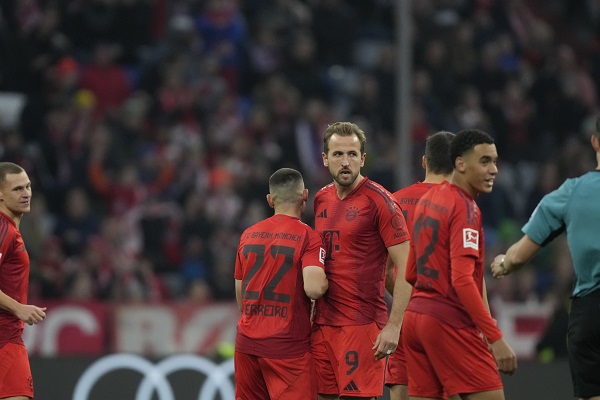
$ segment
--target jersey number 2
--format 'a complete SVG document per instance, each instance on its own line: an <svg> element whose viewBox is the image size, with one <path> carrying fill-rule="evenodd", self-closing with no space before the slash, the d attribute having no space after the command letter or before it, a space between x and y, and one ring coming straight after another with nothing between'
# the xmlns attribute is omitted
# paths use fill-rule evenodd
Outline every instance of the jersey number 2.
<svg viewBox="0 0 600 400"><path fill-rule="evenodd" d="M415 223L413 229L414 233L415 243L419 240L419 235L422 229L427 227L431 228L431 236L430 241L423 250L423 254L417 259L417 273L432 279L438 279L439 271L426 266L430 255L433 253L438 239L438 233L440 225L440 220L427 216L424 219L422 213Z"/></svg>
<svg viewBox="0 0 600 400"><path fill-rule="evenodd" d="M270 247L270 255L275 261L279 255L283 255L283 261L277 270L275 274L267 284L264 289L264 299L284 303L290 303L290 295L273 291L288 271L292 268L294 256L294 248L286 246L279 246L275 245ZM243 282L243 299L257 300L259 297L259 291L254 291L246 290L249 282L264 264L265 246L263 245L253 244L244 246L243 251L244 256L246 257L253 252L256 256L255 262L251 266Z"/></svg>

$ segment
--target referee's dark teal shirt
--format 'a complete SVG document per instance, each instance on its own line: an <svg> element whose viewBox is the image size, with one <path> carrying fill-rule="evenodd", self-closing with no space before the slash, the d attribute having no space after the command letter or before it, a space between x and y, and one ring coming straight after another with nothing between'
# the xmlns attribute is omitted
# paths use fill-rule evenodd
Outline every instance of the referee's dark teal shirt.
<svg viewBox="0 0 600 400"><path fill-rule="evenodd" d="M572 293L572 297L581 297L600 289L600 171L591 171L579 177L566 180L559 188L543 197L528 221L521 230L538 245L544 246L562 232L566 230L568 244L572 258L576 280L575 286Z"/></svg>

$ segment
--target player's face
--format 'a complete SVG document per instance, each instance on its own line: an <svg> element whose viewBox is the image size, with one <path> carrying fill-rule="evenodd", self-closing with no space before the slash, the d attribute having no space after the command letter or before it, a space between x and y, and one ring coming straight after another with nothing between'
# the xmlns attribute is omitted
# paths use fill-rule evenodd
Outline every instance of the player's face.
<svg viewBox="0 0 600 400"><path fill-rule="evenodd" d="M465 176L468 184L474 193L489 193L492 191L495 178L498 172L497 164L498 156L495 144L479 144L474 147L473 151L464 157L465 163Z"/></svg>
<svg viewBox="0 0 600 400"><path fill-rule="evenodd" d="M335 182L341 186L352 186L360 173L360 169L364 164L366 154L361 154L360 147L360 141L356 135L346 136L341 136L334 134L330 137L329 144L329 149L327 154L322 154L324 165L328 168L331 175Z"/></svg>
<svg viewBox="0 0 600 400"><path fill-rule="evenodd" d="M31 187L31 183L26 173L24 172L17 174L8 174L3 185L0 188L0 204L2 204L4 210L9 213L11 217L17 216L30 211L30 204L32 192Z"/></svg>

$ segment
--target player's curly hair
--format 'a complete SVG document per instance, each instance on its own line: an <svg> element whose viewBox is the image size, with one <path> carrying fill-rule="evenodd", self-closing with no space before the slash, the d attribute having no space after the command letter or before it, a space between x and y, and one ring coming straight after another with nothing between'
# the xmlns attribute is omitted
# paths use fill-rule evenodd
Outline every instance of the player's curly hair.
<svg viewBox="0 0 600 400"><path fill-rule="evenodd" d="M493 138L488 134L478 129L466 129L457 133L450 145L450 159L454 167L455 165L456 159L463 156L468 152L473 150L476 145L481 144L494 144L495 142Z"/></svg>

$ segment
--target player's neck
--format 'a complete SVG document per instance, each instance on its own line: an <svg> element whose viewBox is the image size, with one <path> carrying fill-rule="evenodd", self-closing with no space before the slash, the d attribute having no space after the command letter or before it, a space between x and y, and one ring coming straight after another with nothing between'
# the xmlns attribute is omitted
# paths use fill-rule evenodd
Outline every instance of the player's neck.
<svg viewBox="0 0 600 400"><path fill-rule="evenodd" d="M299 219L301 218L302 210L297 208L298 207L276 207L274 210L274 214L277 215L284 215Z"/></svg>
<svg viewBox="0 0 600 400"><path fill-rule="evenodd" d="M6 215L13 220L17 228L19 228L19 227L23 214L15 214L9 210L4 208L5 207L0 207L0 211Z"/></svg>
<svg viewBox="0 0 600 400"><path fill-rule="evenodd" d="M352 184L348 186L345 186L341 185L337 182L335 182L336 191L339 198L341 200L348 196L362 181L365 178L360 174L359 174Z"/></svg>
<svg viewBox="0 0 600 400"><path fill-rule="evenodd" d="M451 177L451 175L436 174L432 173L427 173L423 182L424 183L428 183L437 184L441 183L445 181L449 181Z"/></svg>
<svg viewBox="0 0 600 400"><path fill-rule="evenodd" d="M468 193L469 193L470 197L474 199L479 195L479 191L476 190L468 181L464 176L455 172L450 180L450 183L455 185L459 187Z"/></svg>

